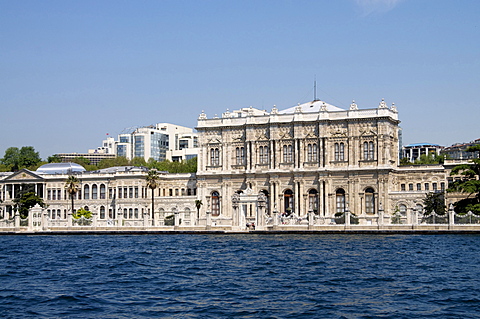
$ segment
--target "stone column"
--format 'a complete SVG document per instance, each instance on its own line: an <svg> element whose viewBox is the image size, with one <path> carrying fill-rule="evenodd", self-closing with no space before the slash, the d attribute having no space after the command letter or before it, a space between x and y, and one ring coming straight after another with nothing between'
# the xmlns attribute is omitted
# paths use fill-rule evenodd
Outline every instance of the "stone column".
<svg viewBox="0 0 480 319"><path fill-rule="evenodd" d="M379 228L379 229L383 228L384 224L384 210L382 205L380 202L379 206L378 215L377 224Z"/></svg>
<svg viewBox="0 0 480 319"><path fill-rule="evenodd" d="M416 228L418 224L417 211L415 207L414 206L411 210L411 220L412 228Z"/></svg>
<svg viewBox="0 0 480 319"><path fill-rule="evenodd" d="M454 219L455 217L453 204L450 204L449 207L448 211L449 223L449 227L453 227L455 224L455 219Z"/></svg>
<svg viewBox="0 0 480 319"><path fill-rule="evenodd" d="M123 222L124 218L123 214L123 210L119 207L117 213L117 218L118 222L117 227L123 227Z"/></svg>
<svg viewBox="0 0 480 319"><path fill-rule="evenodd" d="M92 212L92 227L95 228L97 227L98 215L98 213L96 212Z"/></svg>
<svg viewBox="0 0 480 319"><path fill-rule="evenodd" d="M265 212L266 202L266 198L264 194L260 194L258 197L257 202L257 214L256 218L255 229L262 230L266 229L265 228Z"/></svg>
<svg viewBox="0 0 480 319"><path fill-rule="evenodd" d="M212 212L208 211L206 213L206 230L210 230L211 228L211 213Z"/></svg>
<svg viewBox="0 0 480 319"><path fill-rule="evenodd" d="M350 227L350 213L347 209L344 214L345 218L345 229L349 229Z"/></svg>
<svg viewBox="0 0 480 319"><path fill-rule="evenodd" d="M179 211L175 211L174 214L174 227L177 228L180 226L180 218Z"/></svg>
<svg viewBox="0 0 480 319"><path fill-rule="evenodd" d="M145 209L143 213L143 225L146 229L149 225L148 223L149 221L149 214L147 209Z"/></svg>
<svg viewBox="0 0 480 319"><path fill-rule="evenodd" d="M274 230L277 229L278 225L278 215L279 215L277 210L276 209L273 213L273 228Z"/></svg>
<svg viewBox="0 0 480 319"><path fill-rule="evenodd" d="M71 228L73 224L73 219L72 212L73 211L69 210L67 212L67 227L70 228Z"/></svg>
<svg viewBox="0 0 480 319"><path fill-rule="evenodd" d="M17 209L17 211L15 211L14 220L15 229L18 231L20 227L20 214Z"/></svg>
<svg viewBox="0 0 480 319"><path fill-rule="evenodd" d="M308 229L312 229L314 225L314 214L312 210L311 209L308 213Z"/></svg>
<svg viewBox="0 0 480 319"><path fill-rule="evenodd" d="M43 210L42 213L42 230L44 231L48 231L49 229L49 219L48 214L46 210Z"/></svg>

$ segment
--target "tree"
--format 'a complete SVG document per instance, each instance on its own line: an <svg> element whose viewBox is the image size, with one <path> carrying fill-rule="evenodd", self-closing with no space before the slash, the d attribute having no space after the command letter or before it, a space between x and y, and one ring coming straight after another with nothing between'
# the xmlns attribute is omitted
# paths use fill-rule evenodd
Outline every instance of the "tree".
<svg viewBox="0 0 480 319"><path fill-rule="evenodd" d="M146 177L146 181L147 187L151 189L152 199L152 218L154 218L154 191L158 186L158 182L160 178L157 170L156 169L152 169L150 170L149 170Z"/></svg>
<svg viewBox="0 0 480 319"><path fill-rule="evenodd" d="M142 167L142 166L145 167L147 166L147 163L143 157L135 157L131 160L130 164L133 166Z"/></svg>
<svg viewBox="0 0 480 319"><path fill-rule="evenodd" d="M427 215L433 212L434 212L439 215L441 215L445 214L446 210L444 194L444 192L434 193L435 192L431 192L427 194L423 201L424 207L425 215Z"/></svg>
<svg viewBox="0 0 480 319"><path fill-rule="evenodd" d="M0 161L0 163L8 167L12 171L17 171L23 168L29 168L37 166L41 161L41 159L38 152L35 152L35 149L31 146L25 146L20 149L16 147L11 147L6 150L4 156Z"/></svg>
<svg viewBox="0 0 480 319"><path fill-rule="evenodd" d="M98 166L99 169L101 169L118 166L128 166L130 165L130 161L125 157L120 157L122 156L110 159L104 159L99 162L97 166Z"/></svg>
<svg viewBox="0 0 480 319"><path fill-rule="evenodd" d="M81 207L77 212L72 215L73 218L75 219L79 219L83 217L83 218L90 219L92 216L92 212L88 210L84 209L86 208Z"/></svg>
<svg viewBox="0 0 480 319"><path fill-rule="evenodd" d="M79 188L80 181L79 180L76 176L72 175L69 175L65 182L65 187L70 196L71 199L72 215L75 214L74 203L74 198L76 193L78 192Z"/></svg>
<svg viewBox="0 0 480 319"><path fill-rule="evenodd" d="M443 164L444 160L444 156L431 153L432 154L425 155L427 154L423 154L418 158L416 159L414 164L417 165L439 164Z"/></svg>
<svg viewBox="0 0 480 319"><path fill-rule="evenodd" d="M62 158L57 154L55 154L53 155L48 157L47 161L49 162L47 163L60 163L62 162Z"/></svg>
<svg viewBox="0 0 480 319"><path fill-rule="evenodd" d="M480 159L478 154L480 154L480 145L474 145L476 146L471 146L466 149L467 152L476 152L477 157L473 159L467 164L456 165L451 171L451 175L461 175L461 178L450 185L448 192L459 192L468 195L463 199L453 204L457 213L467 213L469 210L476 214L480 214L480 180L478 179L480 176Z"/></svg>
<svg viewBox="0 0 480 319"><path fill-rule="evenodd" d="M201 200L195 200L195 206L197 210L197 219L199 219L199 213L200 209L203 204Z"/></svg>
<svg viewBox="0 0 480 319"><path fill-rule="evenodd" d="M38 204L43 208L47 207L46 206L42 198L41 198L33 191L26 191L28 192L21 193L19 197L18 197L12 200L16 205L18 210L21 217L22 218L26 218L28 215L29 210L33 207Z"/></svg>

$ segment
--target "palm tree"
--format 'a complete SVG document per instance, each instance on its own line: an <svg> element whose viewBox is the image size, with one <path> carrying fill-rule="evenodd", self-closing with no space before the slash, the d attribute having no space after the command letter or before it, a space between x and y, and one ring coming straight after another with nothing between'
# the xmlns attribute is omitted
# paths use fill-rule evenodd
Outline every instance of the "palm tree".
<svg viewBox="0 0 480 319"><path fill-rule="evenodd" d="M158 182L160 178L157 170L156 169L153 169L149 170L147 175L146 177L146 181L147 187L151 189L152 193L152 218L154 218L154 191L158 186Z"/></svg>
<svg viewBox="0 0 480 319"><path fill-rule="evenodd" d="M199 217L199 213L200 209L203 204L201 200L195 200L195 206L197 210L197 220Z"/></svg>
<svg viewBox="0 0 480 319"><path fill-rule="evenodd" d="M75 195L79 190L79 186L80 182L78 178L76 176L72 175L71 175L66 179L65 186L65 187L67 191L70 195L72 207L72 215L75 214L74 205L74 199Z"/></svg>

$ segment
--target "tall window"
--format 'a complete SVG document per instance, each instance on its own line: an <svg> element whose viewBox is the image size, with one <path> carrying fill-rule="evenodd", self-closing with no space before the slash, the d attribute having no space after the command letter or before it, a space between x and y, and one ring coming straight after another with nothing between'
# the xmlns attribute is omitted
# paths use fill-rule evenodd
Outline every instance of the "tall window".
<svg viewBox="0 0 480 319"><path fill-rule="evenodd" d="M309 201L309 205L308 209L309 211L313 211L316 215L318 212L318 191L315 189L311 189L309 192L309 197L308 195Z"/></svg>
<svg viewBox="0 0 480 319"><path fill-rule="evenodd" d="M283 148L283 159L285 163L292 163L293 161L293 149L292 145L284 145Z"/></svg>
<svg viewBox="0 0 480 319"><path fill-rule="evenodd" d="M106 207L102 206L100 208L100 217L98 218L102 219L105 219L105 208Z"/></svg>
<svg viewBox="0 0 480 319"><path fill-rule="evenodd" d="M92 199L97 199L97 193L98 195L97 190L98 192L97 186L95 183L93 186L92 184Z"/></svg>
<svg viewBox="0 0 480 319"><path fill-rule="evenodd" d="M367 188L365 191L365 209L367 214L374 214L375 212L375 203L374 190L371 188Z"/></svg>
<svg viewBox="0 0 480 319"><path fill-rule="evenodd" d="M363 144L363 148L364 160L374 160L375 158L374 144L371 140L370 142L364 142Z"/></svg>
<svg viewBox="0 0 480 319"><path fill-rule="evenodd" d="M220 214L220 197L218 192L214 191L211 195L211 199L212 207L211 205L212 212L212 216L219 216Z"/></svg>
<svg viewBox="0 0 480 319"><path fill-rule="evenodd" d="M211 166L218 166L220 165L219 158L219 149L217 148L211 148L210 151L210 162Z"/></svg>
<svg viewBox="0 0 480 319"><path fill-rule="evenodd" d="M84 190L84 199L88 200L89 198L90 200L90 192L89 185L85 185Z"/></svg>
<svg viewBox="0 0 480 319"><path fill-rule="evenodd" d="M336 212L339 213L344 213L345 211L346 204L345 195L345 190L341 188L336 191Z"/></svg>
<svg viewBox="0 0 480 319"><path fill-rule="evenodd" d="M287 215L294 212L294 195L292 190L288 189L284 191L284 212L288 214Z"/></svg>
<svg viewBox="0 0 480 319"><path fill-rule="evenodd" d="M245 163L245 151L244 147L236 147L236 164L239 165L244 165Z"/></svg>
<svg viewBox="0 0 480 319"><path fill-rule="evenodd" d="M106 188L104 184L101 184L100 187L100 199L105 199L106 197Z"/></svg>
<svg viewBox="0 0 480 319"><path fill-rule="evenodd" d="M318 160L318 148L316 143L312 143L314 144L308 144L307 147L307 161L310 162L317 162Z"/></svg>
<svg viewBox="0 0 480 319"><path fill-rule="evenodd" d="M335 143L334 147L335 149L335 153L334 151L335 157L335 161L343 161L345 160L344 149L344 143Z"/></svg>
<svg viewBox="0 0 480 319"><path fill-rule="evenodd" d="M269 151L268 146L260 146L259 149L259 160L260 164L268 164L269 162Z"/></svg>

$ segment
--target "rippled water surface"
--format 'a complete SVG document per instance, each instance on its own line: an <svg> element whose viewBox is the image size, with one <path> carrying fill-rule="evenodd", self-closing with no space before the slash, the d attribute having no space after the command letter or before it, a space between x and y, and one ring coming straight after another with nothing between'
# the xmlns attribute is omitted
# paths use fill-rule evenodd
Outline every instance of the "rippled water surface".
<svg viewBox="0 0 480 319"><path fill-rule="evenodd" d="M480 313L480 236L469 235L249 235L154 235L124 236L114 235L92 236L0 236L0 317L7 318L268 318L477 318Z"/></svg>

